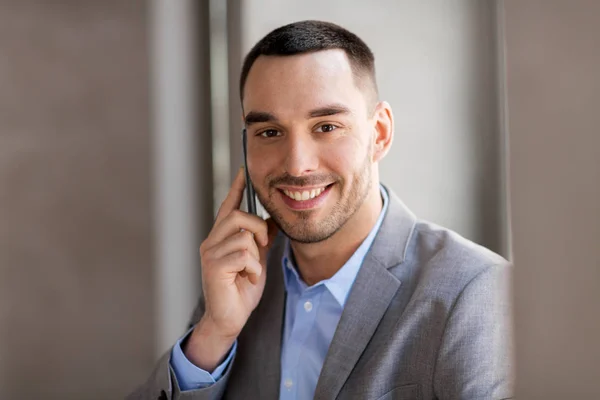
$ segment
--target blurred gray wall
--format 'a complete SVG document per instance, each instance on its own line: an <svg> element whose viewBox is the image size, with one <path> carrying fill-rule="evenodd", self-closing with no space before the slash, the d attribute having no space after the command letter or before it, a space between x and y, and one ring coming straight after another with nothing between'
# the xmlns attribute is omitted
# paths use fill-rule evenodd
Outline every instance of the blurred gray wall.
<svg viewBox="0 0 600 400"><path fill-rule="evenodd" d="M517 360L517 399L600 399L600 264L598 252L600 241L600 49L599 1L594 0L531 0L527 1L505 1L507 79L510 140L511 199L515 277Z"/></svg>
<svg viewBox="0 0 600 400"><path fill-rule="evenodd" d="M149 90L146 1L84 1L0 0L0 399L99 399L120 398L135 384L145 378L154 360L150 180Z"/></svg>
<svg viewBox="0 0 600 400"><path fill-rule="evenodd" d="M395 118L395 139L391 150L380 167L382 181L391 187L417 215L455 230L473 240L501 253L507 254L506 233L501 217L504 212L504 194L502 175L502 139L499 128L495 2L474 0L440 1L386 0L364 1L330 0L247 0L242 3L242 54L246 54L259 39L271 30L286 23L306 19L320 19L340 24L360 36L374 51L381 98L391 103Z"/></svg>

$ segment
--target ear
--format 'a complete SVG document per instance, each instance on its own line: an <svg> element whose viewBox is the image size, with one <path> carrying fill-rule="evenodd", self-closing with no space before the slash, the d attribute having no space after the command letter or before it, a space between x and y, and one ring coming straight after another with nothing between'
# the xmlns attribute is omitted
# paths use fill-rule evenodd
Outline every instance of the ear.
<svg viewBox="0 0 600 400"><path fill-rule="evenodd" d="M373 144L373 161L379 162L386 155L392 144L394 132L394 125L393 114L389 103L383 101L377 103L373 116L374 129Z"/></svg>

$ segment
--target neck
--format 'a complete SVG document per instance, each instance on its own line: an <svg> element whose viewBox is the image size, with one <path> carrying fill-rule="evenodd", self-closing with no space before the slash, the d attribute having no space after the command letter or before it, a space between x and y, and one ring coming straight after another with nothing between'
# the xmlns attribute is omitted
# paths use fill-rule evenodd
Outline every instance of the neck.
<svg viewBox="0 0 600 400"><path fill-rule="evenodd" d="M307 285L311 286L323 280L331 278L348 260L352 256L374 227L381 212L383 204L378 183L372 189L359 209L341 229L329 238L317 243L301 243L292 241L291 246L299 273Z"/></svg>

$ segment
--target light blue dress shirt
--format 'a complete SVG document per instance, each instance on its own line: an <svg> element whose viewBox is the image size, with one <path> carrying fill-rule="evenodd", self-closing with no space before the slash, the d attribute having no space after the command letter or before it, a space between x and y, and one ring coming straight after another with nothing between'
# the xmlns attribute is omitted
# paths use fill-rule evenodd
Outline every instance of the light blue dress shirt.
<svg viewBox="0 0 600 400"><path fill-rule="evenodd" d="M281 357L280 399L312 399L322 367L349 293L364 259L380 227L388 205L388 195L383 187L380 187L383 203L383 209L375 225L367 237L351 257L334 276L309 287L300 277L293 263L289 240L282 260L286 292L285 317ZM226 359L216 370L210 373L197 367L186 358L181 348L181 343L189 334L191 330L174 345L171 356L171 364L182 391L203 388L215 383L224 374L236 352L237 342L233 346Z"/></svg>

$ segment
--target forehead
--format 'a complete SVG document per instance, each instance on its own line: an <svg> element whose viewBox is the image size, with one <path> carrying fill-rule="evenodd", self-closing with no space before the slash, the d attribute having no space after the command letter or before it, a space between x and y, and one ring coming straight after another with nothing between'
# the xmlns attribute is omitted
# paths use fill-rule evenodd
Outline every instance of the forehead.
<svg viewBox="0 0 600 400"><path fill-rule="evenodd" d="M349 61L343 50L334 49L290 56L260 56L253 65L249 73L244 90L243 106L246 114L250 111L261 111L273 113L281 118L292 118L301 113L330 104L343 104L355 113L359 113L361 107L366 107L365 97L358 86Z"/></svg>

